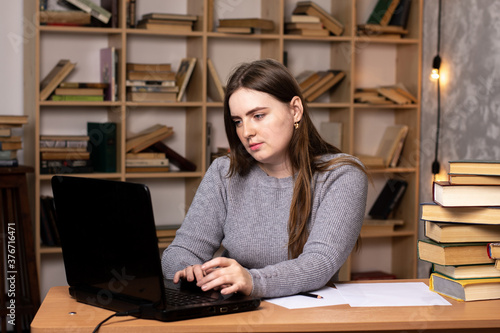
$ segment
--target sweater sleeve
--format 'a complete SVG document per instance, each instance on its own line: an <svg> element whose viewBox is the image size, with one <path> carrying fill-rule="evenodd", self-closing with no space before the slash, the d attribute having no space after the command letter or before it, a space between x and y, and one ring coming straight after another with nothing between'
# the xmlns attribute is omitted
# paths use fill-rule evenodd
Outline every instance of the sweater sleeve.
<svg viewBox="0 0 500 333"><path fill-rule="evenodd" d="M216 160L211 165L204 177L198 188L192 203L181 226L178 230L174 239L170 246L163 252L162 259L162 267L165 278L172 279L177 271L181 270L190 265L201 264L211 259L215 253L220 247L223 236L223 224L226 214L226 191L224 183L225 172L221 166L220 160Z"/></svg>
<svg viewBox="0 0 500 333"><path fill-rule="evenodd" d="M259 269L250 269L254 284L252 295L256 297L278 297L321 288L334 276L348 257L356 242L361 229L364 216L367 192L367 177L362 171L353 166L345 165L326 173L317 183L315 191L311 217L310 235L304 247L303 252L298 258L285 261Z"/></svg>

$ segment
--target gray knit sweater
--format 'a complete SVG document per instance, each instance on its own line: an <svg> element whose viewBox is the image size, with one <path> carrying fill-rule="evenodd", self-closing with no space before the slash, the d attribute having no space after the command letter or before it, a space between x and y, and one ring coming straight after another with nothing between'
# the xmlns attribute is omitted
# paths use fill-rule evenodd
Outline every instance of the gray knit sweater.
<svg viewBox="0 0 500 333"><path fill-rule="evenodd" d="M223 156L213 162L202 181L185 218L172 243L163 253L162 264L164 274L167 279L172 279L175 273L189 265L200 264L210 260L222 243L225 250L223 255L234 259L249 271L253 280L252 297L277 297L320 288L333 278L347 258L354 246L360 231L364 215L367 191L367 176L354 166L345 165L328 172L317 173L314 178L314 193L309 227L310 235L302 253L297 259L289 260L287 247L288 235L287 229L289 213L293 190L293 177L279 179L269 176L256 165L246 177L235 176L228 179L229 158ZM335 155L327 155L325 159L333 158Z"/></svg>

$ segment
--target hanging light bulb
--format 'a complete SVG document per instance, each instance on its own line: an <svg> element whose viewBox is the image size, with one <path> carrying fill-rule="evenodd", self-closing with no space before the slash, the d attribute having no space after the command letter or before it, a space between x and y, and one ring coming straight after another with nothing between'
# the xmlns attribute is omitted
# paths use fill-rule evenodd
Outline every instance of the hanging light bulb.
<svg viewBox="0 0 500 333"><path fill-rule="evenodd" d="M439 72L441 63L441 59L439 55L436 55L433 60L433 66L430 77L433 80L438 80L440 76Z"/></svg>

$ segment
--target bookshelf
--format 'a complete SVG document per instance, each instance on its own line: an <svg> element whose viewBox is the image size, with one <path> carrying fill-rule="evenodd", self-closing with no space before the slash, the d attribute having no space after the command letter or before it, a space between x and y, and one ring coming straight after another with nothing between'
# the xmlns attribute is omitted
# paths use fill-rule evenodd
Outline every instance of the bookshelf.
<svg viewBox="0 0 500 333"><path fill-rule="evenodd" d="M37 24L39 0L25 0L24 18L33 29L27 29L24 64L26 113L35 119L30 151L35 169L34 203L35 237L40 240L40 196L50 194L50 175L40 174L39 139L40 134L81 134L86 132L86 122L117 122L117 172L111 173L77 174L82 177L92 177L146 183L151 189L157 225L180 224L207 167L207 154L227 145L223 128L222 103L212 101L206 92L211 88L206 59L210 58L222 81L226 79L232 68L240 62L270 57L286 63L295 76L303 70L343 69L347 76L334 91L323 95L309 104L314 122L330 121L343 122L342 150L352 154L372 154L386 125L403 124L410 126L399 166L395 168L370 170L374 185L370 185L367 212L388 177L402 178L408 182L408 188L394 215L394 219L403 219L405 223L389 233L362 233L362 251L353 254L341 271L341 278L349 279L351 271L357 271L373 262L371 243L380 244L387 248L376 260L385 261L388 270L399 278L416 278L416 244L418 233L418 197L420 125L420 104L378 106L354 103L352 97L356 88L403 83L420 102L422 30L422 0L413 0L408 23L409 34L403 39L378 39L356 36L356 25L365 22L377 0L320 0L314 1L344 23L345 31L341 36L309 37L285 34L284 26L298 1L292 0L254 0L231 2L220 0L191 0L177 1L137 0L137 18L148 12L161 12L197 15L198 19L190 33L172 33L126 28L127 0L118 0L118 25L114 28L45 26ZM99 102L71 102L39 101L38 83L60 59L68 58L77 63L75 71L68 77L68 81L93 82L100 81L98 49L110 46L119 50L117 77L118 83L118 100ZM183 101L166 103L132 102L126 100L125 75L127 62L170 63L175 70L183 57L196 57L198 61ZM125 138L159 121L173 127L176 134L165 142L198 166L195 172L142 173L125 173ZM275 29L248 35L219 33L216 28L218 18L238 18L257 17L273 20ZM36 242L37 264L44 283L45 259L52 261L59 249L45 247ZM207 140L207 121L211 124L210 138Z"/></svg>

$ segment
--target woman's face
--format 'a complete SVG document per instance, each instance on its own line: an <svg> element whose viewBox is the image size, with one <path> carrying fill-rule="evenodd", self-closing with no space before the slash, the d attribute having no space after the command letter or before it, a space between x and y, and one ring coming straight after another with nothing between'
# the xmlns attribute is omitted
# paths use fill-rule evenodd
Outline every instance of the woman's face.
<svg viewBox="0 0 500 333"><path fill-rule="evenodd" d="M287 150L294 130L294 123L301 120L302 112L302 105L298 97L294 97L289 104L285 104L279 101L269 94L245 88L240 88L233 93L229 99L229 107L234 125L238 136L248 153L259 162L266 166L266 169L271 168L285 168L288 164ZM300 104L300 110L296 107L297 99Z"/></svg>

